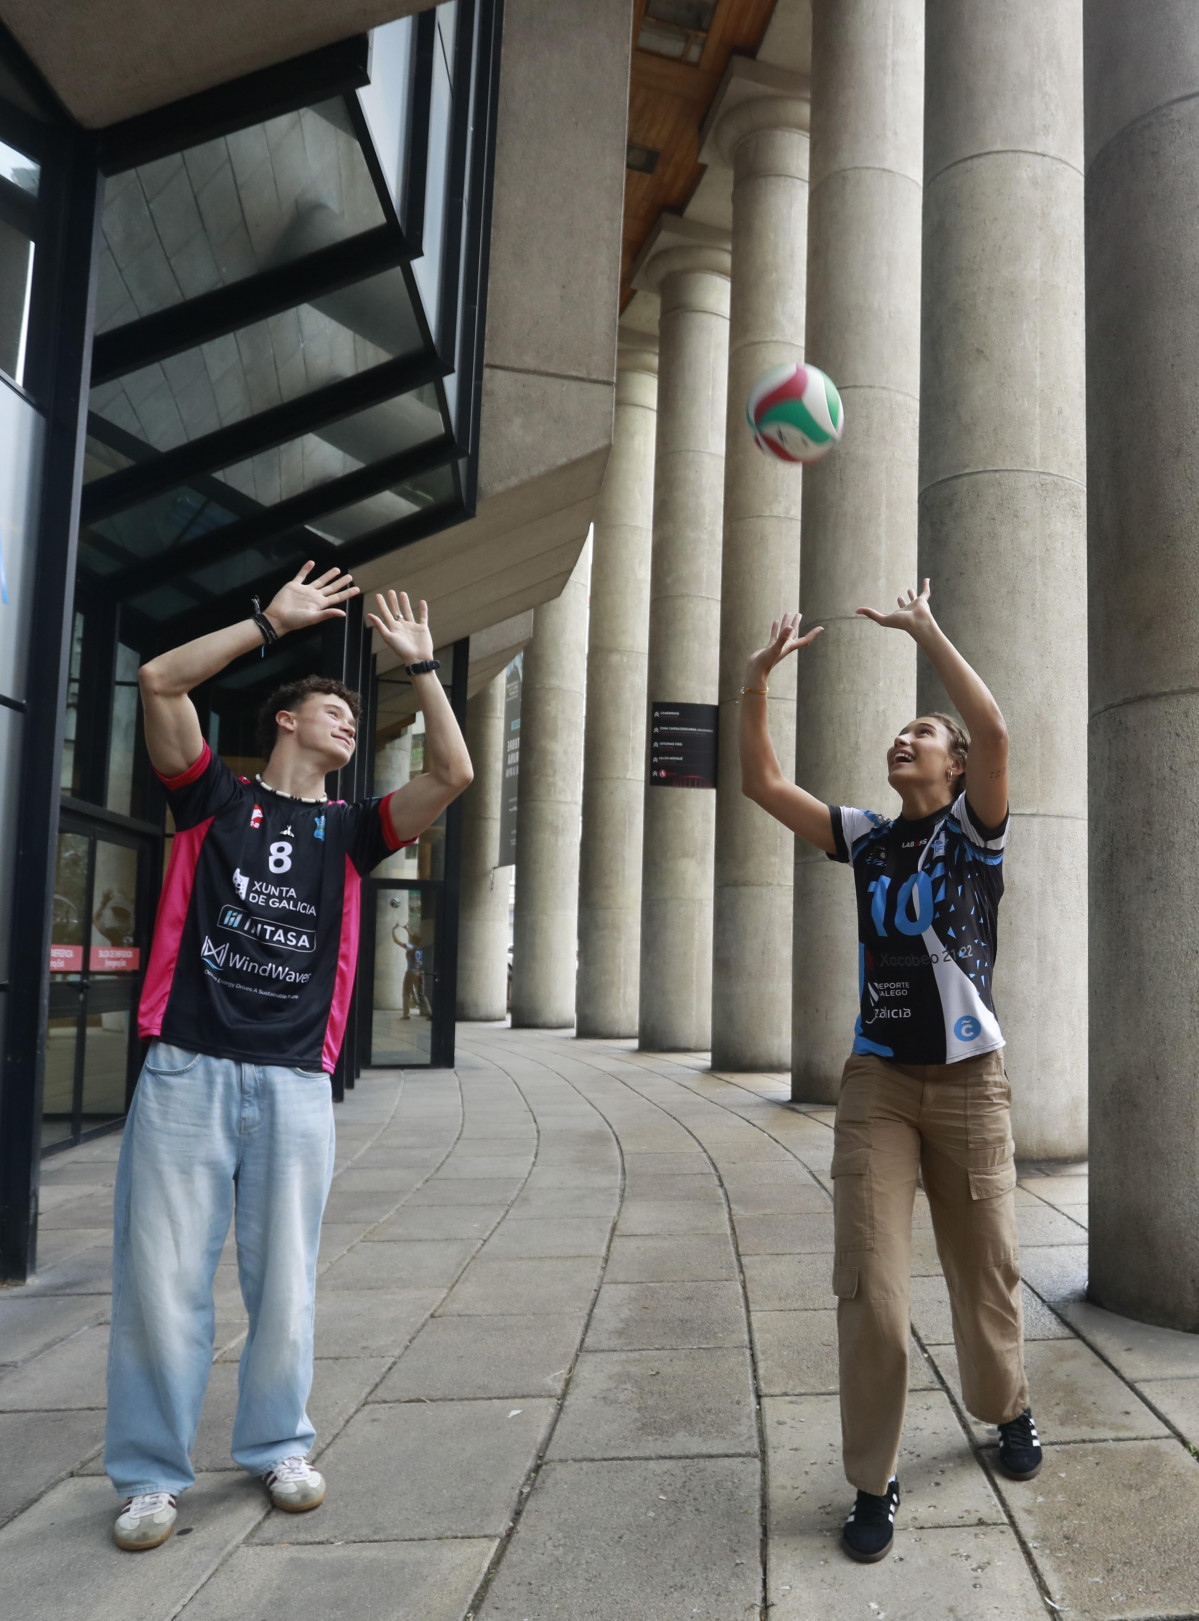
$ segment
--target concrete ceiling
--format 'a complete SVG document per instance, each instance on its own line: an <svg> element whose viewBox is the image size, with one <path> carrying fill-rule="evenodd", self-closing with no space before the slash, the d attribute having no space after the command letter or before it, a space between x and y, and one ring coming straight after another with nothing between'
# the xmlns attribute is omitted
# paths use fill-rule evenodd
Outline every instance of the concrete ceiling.
<svg viewBox="0 0 1199 1621"><path fill-rule="evenodd" d="M87 128L100 128L361 33L396 18L433 7L438 0L234 0L63 0L0 0L0 19L16 38L69 112Z"/></svg>

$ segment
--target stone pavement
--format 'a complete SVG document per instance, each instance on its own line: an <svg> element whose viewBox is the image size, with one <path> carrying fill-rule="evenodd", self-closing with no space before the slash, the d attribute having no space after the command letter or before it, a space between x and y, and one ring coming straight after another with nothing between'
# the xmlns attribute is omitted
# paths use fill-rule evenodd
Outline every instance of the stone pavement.
<svg viewBox="0 0 1199 1621"><path fill-rule="evenodd" d="M1199 1615L1199 1338L1136 1325L1084 1304L1086 1168L1024 1166L1019 1195L1033 1407L1049 1451L1039 1479L1017 1486L996 1477L993 1439L960 1408L949 1313L925 1206L917 1209L910 1406L900 1473L904 1491L894 1554L877 1567L852 1566L836 1542L851 1494L840 1472L831 1267L831 1109L788 1106L783 1077L709 1074L703 1057L638 1055L629 1044L463 1025L457 1071L368 1074L338 1112L339 1162L323 1236L312 1413L330 1498L311 1516L277 1515L227 1455L243 1321L231 1251L217 1272L218 1349L197 1448L198 1487L181 1500L178 1534L158 1552L131 1557L108 1541L117 1500L100 1472L111 1196L118 1142L108 1137L47 1161L43 1185L42 1271L32 1285L0 1292L0 1616L5 1621L111 1617L126 1621L290 1621L298 1613L374 1621L729 1621L769 1614L777 1621L1018 1621L1060 1613L1075 1621Z"/></svg>

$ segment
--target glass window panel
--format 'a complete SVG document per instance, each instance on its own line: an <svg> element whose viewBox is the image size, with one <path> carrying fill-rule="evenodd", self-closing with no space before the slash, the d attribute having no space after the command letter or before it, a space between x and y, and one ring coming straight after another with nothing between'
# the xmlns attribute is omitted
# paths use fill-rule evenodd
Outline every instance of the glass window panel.
<svg viewBox="0 0 1199 1621"><path fill-rule="evenodd" d="M422 255L412 263L425 312L434 335L439 331L440 298L450 150L453 120L452 45L447 49L442 25L446 13L456 11L456 5L444 5L437 8L439 36L434 48Z"/></svg>
<svg viewBox="0 0 1199 1621"><path fill-rule="evenodd" d="M408 682L402 684L407 693L406 698L396 685L381 679L379 684L378 713L375 745L373 793L381 797L397 790L426 770L424 716L419 713L412 717L414 706ZM415 844L405 846L390 856L373 871L376 878L416 880L441 880L444 876L445 832L444 812L433 825L425 830ZM406 717L400 725L393 718L397 711Z"/></svg>
<svg viewBox="0 0 1199 1621"><path fill-rule="evenodd" d="M107 777L107 809L125 815L132 815L133 772L137 734L138 710L138 672L141 656L132 648L119 642L117 650Z"/></svg>
<svg viewBox="0 0 1199 1621"><path fill-rule="evenodd" d="M169 619L196 608L198 595L173 586L163 586L132 599L129 605L133 610L152 618Z"/></svg>
<svg viewBox="0 0 1199 1621"><path fill-rule="evenodd" d="M397 485L393 489L311 521L309 527L327 538L337 541L348 541L369 533L384 524L403 518L454 498L456 487L452 463L418 475Z"/></svg>
<svg viewBox="0 0 1199 1621"><path fill-rule="evenodd" d="M106 186L97 298L97 330L105 331L313 251L311 213L329 217L343 237L383 224L384 214L342 97L213 140L111 178Z"/></svg>
<svg viewBox="0 0 1199 1621"><path fill-rule="evenodd" d="M25 716L6 707L0 707L0 983L8 978L13 890L18 848L18 799L21 780L21 756L25 733Z"/></svg>
<svg viewBox="0 0 1199 1621"><path fill-rule="evenodd" d="M73 1106L78 1030L78 1015L71 1014L48 1019L44 1074L42 1146L46 1148L70 1139L73 1135Z"/></svg>
<svg viewBox="0 0 1199 1621"><path fill-rule="evenodd" d="M403 271L397 268L368 278L311 303L286 310L92 389L89 408L158 451L172 448L395 358L420 353L424 342Z"/></svg>
<svg viewBox="0 0 1199 1621"><path fill-rule="evenodd" d="M415 37L415 18L408 16L376 28L371 33L370 83L357 92L392 201L398 213L402 214L405 205L404 186L410 137L410 98L412 55Z"/></svg>
<svg viewBox="0 0 1199 1621"><path fill-rule="evenodd" d="M93 523L81 532L80 543L86 552L88 564L106 557L119 566L132 567L138 562L159 555L174 545L193 540L233 522L243 514L232 505L224 506L206 493L189 486L181 486Z"/></svg>
<svg viewBox="0 0 1199 1621"><path fill-rule="evenodd" d="M18 699L25 698L29 647L33 634L33 590L38 543L45 434L45 420L41 412L9 386L0 383L0 693Z"/></svg>
<svg viewBox="0 0 1199 1621"><path fill-rule="evenodd" d="M8 181L33 197L38 194L40 175L40 166L30 157L0 140L0 179Z"/></svg>
<svg viewBox="0 0 1199 1621"><path fill-rule="evenodd" d="M52 905L51 972L52 981L78 980L83 968L86 899L89 842L85 835L61 831L58 836L55 886Z"/></svg>
<svg viewBox="0 0 1199 1621"><path fill-rule="evenodd" d="M0 217L0 369L20 385L24 382L25 363L35 250L29 236L17 226Z"/></svg>
<svg viewBox="0 0 1199 1621"><path fill-rule="evenodd" d="M377 893L371 1053L371 1065L429 1064L431 1052L433 990L436 972L435 893L427 889L381 890Z"/></svg>
<svg viewBox="0 0 1199 1621"><path fill-rule="evenodd" d="M99 1010L92 1004L102 999L93 996L89 1001L84 1033L85 1040L83 1070L81 1130L88 1131L125 1113L126 1078L128 1068L131 1009Z"/></svg>
<svg viewBox="0 0 1199 1621"><path fill-rule="evenodd" d="M91 435L85 439L85 452L83 477L85 483L132 465L132 459Z"/></svg>
<svg viewBox="0 0 1199 1621"><path fill-rule="evenodd" d="M75 746L79 704L79 694L84 622L82 613L75 612L73 622L72 641L65 715L64 741L60 772L60 789L65 793L75 795L78 790L78 771Z"/></svg>

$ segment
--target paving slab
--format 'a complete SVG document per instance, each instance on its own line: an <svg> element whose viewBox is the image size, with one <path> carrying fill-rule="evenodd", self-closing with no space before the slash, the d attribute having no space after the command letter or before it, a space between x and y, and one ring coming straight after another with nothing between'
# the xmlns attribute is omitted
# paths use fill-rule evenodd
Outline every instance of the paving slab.
<svg viewBox="0 0 1199 1621"><path fill-rule="evenodd" d="M796 1311L750 1311L761 1393L780 1395L834 1392L839 1389L837 1351L836 1310L826 1309ZM914 1340L909 1347L909 1390L940 1388L936 1374Z"/></svg>
<svg viewBox="0 0 1199 1621"><path fill-rule="evenodd" d="M741 1290L735 1282L642 1283L626 1284L605 1282L601 1286L587 1332L587 1350L614 1350L743 1346L749 1342Z"/></svg>
<svg viewBox="0 0 1199 1621"><path fill-rule="evenodd" d="M770 1544L768 1593L771 1621L915 1621L1045 1621L1049 1613L1010 1528L993 1526L905 1529L899 1523L893 1554L872 1566L855 1564L842 1551L834 1533L774 1538Z"/></svg>
<svg viewBox="0 0 1199 1621"><path fill-rule="evenodd" d="M1193 1617L1199 1597L1199 1463L1175 1440L1148 1440L1064 1446L1049 1454L1040 1476L1025 1485L1000 1480L999 1488L1036 1561L1052 1599L1075 1621L1122 1621L1126 1618Z"/></svg>
<svg viewBox="0 0 1199 1621"><path fill-rule="evenodd" d="M105 1374L109 1329L106 1323L83 1329L48 1350L0 1376L0 1412L103 1408L106 1401Z"/></svg>
<svg viewBox="0 0 1199 1621"><path fill-rule="evenodd" d="M331 1223L357 1222L362 1223L373 1223L386 1217L417 1184L418 1179L414 1177L409 1187L394 1189L389 1195L367 1190L343 1189L336 1183L329 1195L325 1209L325 1219Z"/></svg>
<svg viewBox="0 0 1199 1621"><path fill-rule="evenodd" d="M296 1621L298 1595L303 1594L301 1611L313 1616L337 1617L352 1614L355 1621L461 1621L493 1555L497 1543L485 1538L435 1541L347 1545L343 1547L246 1547L238 1550L180 1613L180 1621L231 1621L231 1617L252 1617L254 1621Z"/></svg>
<svg viewBox="0 0 1199 1621"><path fill-rule="evenodd" d="M734 1185L726 1189L737 1224L745 1218L754 1217L831 1214L831 1204L828 1196L817 1183L806 1177L795 1176L775 1181Z"/></svg>
<svg viewBox="0 0 1199 1621"><path fill-rule="evenodd" d="M459 1180L445 1180L439 1174L418 1188L405 1203L410 1209L426 1205L508 1205L520 1190L524 1178L497 1176Z"/></svg>
<svg viewBox="0 0 1199 1621"><path fill-rule="evenodd" d="M624 1199L616 1228L617 1236L631 1236L689 1234L727 1234L729 1227L728 1214L718 1186L713 1179L708 1196L701 1199L681 1199L636 1197Z"/></svg>
<svg viewBox="0 0 1199 1621"><path fill-rule="evenodd" d="M1136 1387L1140 1394L1157 1409L1191 1446L1199 1447L1199 1378L1145 1381Z"/></svg>
<svg viewBox="0 0 1199 1621"><path fill-rule="evenodd" d="M656 1184L660 1178L694 1174L711 1175L711 1168L706 1156L694 1147L677 1152L669 1153L653 1153L624 1151L625 1176L630 1179L635 1176Z"/></svg>
<svg viewBox="0 0 1199 1621"><path fill-rule="evenodd" d="M475 1259L440 1307L439 1315L559 1315L569 1312L584 1313L590 1305L601 1270L597 1258L536 1258L513 1260L479 1258Z"/></svg>
<svg viewBox="0 0 1199 1621"><path fill-rule="evenodd" d="M1038 1177L1022 1185L1031 1193L1055 1206L1069 1210L1072 1215L1075 1207L1081 1206L1084 1214L1089 1198L1089 1177L1085 1174Z"/></svg>
<svg viewBox="0 0 1199 1621"><path fill-rule="evenodd" d="M296 1544L414 1540L447 1537L495 1537L502 1533L516 1506L521 1486L544 1441L556 1404L547 1400L453 1401L369 1404L353 1417L321 1457L321 1470L336 1486L318 1511L303 1515L271 1514L252 1538L256 1544Z"/></svg>
<svg viewBox="0 0 1199 1621"><path fill-rule="evenodd" d="M1045 1245L1067 1245L1085 1242L1085 1225L1070 1214L1044 1205L1039 1206L1022 1204L1017 1206L1017 1224L1021 1249Z"/></svg>
<svg viewBox="0 0 1199 1621"><path fill-rule="evenodd" d="M264 1513L262 1487L238 1475L199 1476L196 1487L181 1498L175 1535L151 1556L133 1556L115 1548L110 1531L121 1501L105 1479L74 1477L62 1482L0 1531L0 1556L5 1598L16 1621L62 1621L62 1617L119 1617L121 1621L160 1621L175 1614Z"/></svg>
<svg viewBox="0 0 1199 1621"><path fill-rule="evenodd" d="M502 1205L436 1205L415 1207L406 1203L398 1212L366 1234L366 1242L386 1242L394 1240L431 1239L472 1239L481 1242L501 1218L506 1207Z"/></svg>
<svg viewBox="0 0 1199 1621"><path fill-rule="evenodd" d="M853 1501L854 1488L846 1482L842 1461L839 1396L825 1395L765 1398L763 1420L768 1461L769 1499L769 1534L773 1539L839 1532ZM1006 1516L943 1390L918 1391L910 1394L898 1467L902 1498L898 1522L899 1527L1005 1525Z"/></svg>
<svg viewBox="0 0 1199 1621"><path fill-rule="evenodd" d="M826 1309L836 1301L832 1291L832 1255L823 1251L801 1255L742 1255L742 1264L750 1307L755 1310Z"/></svg>
<svg viewBox="0 0 1199 1621"><path fill-rule="evenodd" d="M560 1395L578 1349L583 1319L578 1312L565 1315L451 1316L432 1318L421 1330L371 1398L375 1401L439 1400L457 1398L491 1398Z"/></svg>
<svg viewBox="0 0 1199 1621"><path fill-rule="evenodd" d="M612 1240L605 1280L615 1282L719 1281L736 1279L736 1268L732 1246L727 1236L716 1234L662 1236L618 1236Z"/></svg>
<svg viewBox="0 0 1199 1621"><path fill-rule="evenodd" d="M742 1255L780 1254L831 1253L834 1247L832 1207L827 1205L825 1212L788 1215L736 1215L735 1224L738 1247Z"/></svg>
<svg viewBox="0 0 1199 1621"><path fill-rule="evenodd" d="M98 1410L68 1411L49 1411L0 1413L0 1456L5 1460L0 1475L0 1523L4 1522L81 1465L104 1441L104 1413Z"/></svg>
<svg viewBox="0 0 1199 1621"><path fill-rule="evenodd" d="M549 1451L550 1457L571 1459L757 1453L757 1443L750 1361L745 1348L582 1352Z"/></svg>
<svg viewBox="0 0 1199 1621"><path fill-rule="evenodd" d="M22 1298L36 1298L48 1295L81 1294L111 1294L112 1279L111 1258L111 1245L98 1244L80 1251L60 1262L39 1263L36 1275L21 1287Z"/></svg>
<svg viewBox="0 0 1199 1621"><path fill-rule="evenodd" d="M544 1218L533 1216L522 1218L513 1211L508 1214L488 1241L482 1253L485 1258L494 1259L512 1258L602 1256L607 1248L611 1230L611 1220L605 1216Z"/></svg>
<svg viewBox="0 0 1199 1621"><path fill-rule="evenodd" d="M1170 1432L1126 1383L1115 1375L1088 1347L1075 1338L1028 1342L1023 1349L1031 1403L1039 1435L1047 1446L1058 1442L1164 1436ZM932 1353L942 1374L956 1391L960 1386L956 1353L948 1346ZM997 1431L972 1418L968 1421L977 1441L998 1445Z"/></svg>
<svg viewBox="0 0 1199 1621"><path fill-rule="evenodd" d="M19 1363L91 1324L107 1320L110 1302L103 1296L82 1296L28 1298L0 1290L0 1364Z"/></svg>
<svg viewBox="0 0 1199 1621"><path fill-rule="evenodd" d="M315 1353L318 1358L397 1356L444 1297L444 1290L436 1288L399 1288L386 1291L337 1289L325 1292L318 1281L315 1317Z"/></svg>
<svg viewBox="0 0 1199 1621"><path fill-rule="evenodd" d="M1136 1383L1147 1379L1199 1377L1199 1335L1158 1327L1122 1317L1082 1301L1073 1301L1063 1307L1063 1314L1072 1327L1079 1333L1126 1378Z"/></svg>
<svg viewBox="0 0 1199 1621"><path fill-rule="evenodd" d="M672 1202L693 1202L702 1205L716 1203L724 1209L724 1200L719 1181L711 1168L667 1177L645 1174L640 1171L625 1169L624 1204L638 1200Z"/></svg>
<svg viewBox="0 0 1199 1621"><path fill-rule="evenodd" d="M113 1202L112 1189L89 1188L77 1185L71 1185L58 1188L42 1188L39 1192L39 1209L38 1228L40 1249L42 1236L63 1228L78 1227L98 1227L111 1232L113 1224Z"/></svg>
<svg viewBox="0 0 1199 1621"><path fill-rule="evenodd" d="M321 1273L319 1287L325 1290L384 1290L433 1286L449 1287L478 1248L477 1242L469 1239L439 1240L397 1240L390 1243L358 1244Z"/></svg>
<svg viewBox="0 0 1199 1621"><path fill-rule="evenodd" d="M483 1179L487 1180L506 1175L516 1178L523 1178L533 1165L533 1152L512 1155L473 1154L457 1153L451 1154L437 1172L438 1181L452 1181Z"/></svg>
<svg viewBox="0 0 1199 1621"><path fill-rule="evenodd" d="M1086 1293L1088 1260L1087 1245L1083 1244L1029 1249L1021 1254L1021 1271L1024 1279L1047 1303L1062 1307L1068 1302L1082 1300Z"/></svg>
<svg viewBox="0 0 1199 1621"><path fill-rule="evenodd" d="M318 1270L325 1268L342 1255L370 1229L362 1222L350 1223L337 1223L327 1222L322 1225L318 1255Z"/></svg>
<svg viewBox="0 0 1199 1621"><path fill-rule="evenodd" d="M505 1558L480 1610L480 1621L632 1621L732 1621L757 1615L760 1592L758 1497L760 1485L757 1459L699 1459L548 1464L542 1469Z"/></svg>

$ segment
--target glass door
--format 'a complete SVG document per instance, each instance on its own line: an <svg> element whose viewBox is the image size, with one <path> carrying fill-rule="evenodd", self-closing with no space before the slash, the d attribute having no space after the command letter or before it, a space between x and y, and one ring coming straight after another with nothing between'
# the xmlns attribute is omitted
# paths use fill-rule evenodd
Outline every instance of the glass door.
<svg viewBox="0 0 1199 1621"><path fill-rule="evenodd" d="M435 1036L438 982L439 884L406 884L384 881L371 884L374 907L373 924L367 924L374 948L368 1061L371 1066L396 1067L426 1066L437 1062Z"/></svg>
<svg viewBox="0 0 1199 1621"><path fill-rule="evenodd" d="M151 922L148 889L153 842L119 830L86 825L85 820L63 811L60 827L53 910L49 1015L43 1102L43 1148L75 1142L122 1119L137 1070L136 1008L146 959Z"/></svg>

